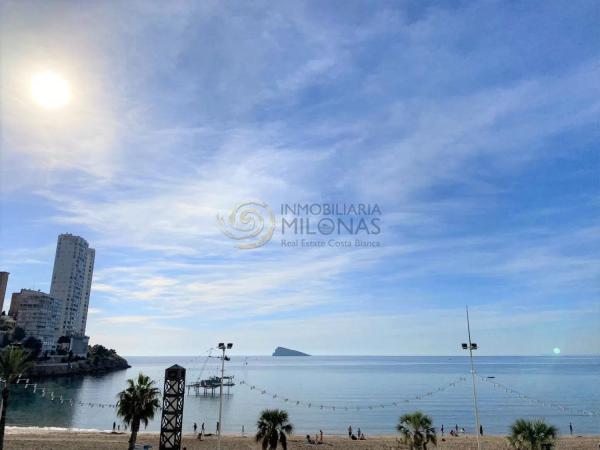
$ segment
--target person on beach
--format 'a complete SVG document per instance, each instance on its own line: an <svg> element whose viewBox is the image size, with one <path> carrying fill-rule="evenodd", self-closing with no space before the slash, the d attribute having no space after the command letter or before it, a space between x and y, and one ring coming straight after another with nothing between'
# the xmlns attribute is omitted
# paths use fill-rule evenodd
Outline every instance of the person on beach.
<svg viewBox="0 0 600 450"><path fill-rule="evenodd" d="M441 428L441 435L443 438L444 434L444 426L442 423Z"/></svg>
<svg viewBox="0 0 600 450"><path fill-rule="evenodd" d="M319 442L322 443L323 443L323 432L324 431L320 430L320 437Z"/></svg>
<svg viewBox="0 0 600 450"><path fill-rule="evenodd" d="M348 435L351 440L352 434L352 427L351 424L348 428Z"/></svg>
<svg viewBox="0 0 600 450"><path fill-rule="evenodd" d="M205 426L204 421L201 426L201 433L204 434L205 430Z"/></svg>
<svg viewBox="0 0 600 450"><path fill-rule="evenodd" d="M570 434L572 437L573 433L573 427L572 422L569 423Z"/></svg>
<svg viewBox="0 0 600 450"><path fill-rule="evenodd" d="M120 431L120 425L117 425L117 431L121 432Z"/></svg>
<svg viewBox="0 0 600 450"><path fill-rule="evenodd" d="M194 422L193 426L193 430L195 434L197 431L197 426L196 422Z"/></svg>
<svg viewBox="0 0 600 450"><path fill-rule="evenodd" d="M456 423L455 427L455 431L456 435L458 435L459 429L458 425Z"/></svg>
<svg viewBox="0 0 600 450"><path fill-rule="evenodd" d="M483 435L483 428L481 424L480 423L479 432L482 437Z"/></svg>
<svg viewBox="0 0 600 450"><path fill-rule="evenodd" d="M361 432L360 426L357 431L357 435L359 439L360 438Z"/></svg>
<svg viewBox="0 0 600 450"><path fill-rule="evenodd" d="M116 422L113 422L112 431L114 433L116 429Z"/></svg>

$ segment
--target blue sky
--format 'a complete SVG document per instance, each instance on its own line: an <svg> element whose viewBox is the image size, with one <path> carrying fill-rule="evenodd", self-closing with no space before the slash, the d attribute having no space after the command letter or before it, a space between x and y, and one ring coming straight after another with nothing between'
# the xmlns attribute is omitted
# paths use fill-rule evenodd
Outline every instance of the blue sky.
<svg viewBox="0 0 600 450"><path fill-rule="evenodd" d="M9 293L24 288L48 290L57 235L66 231L84 236L97 251L88 330L93 342L106 344L125 354L198 354L222 340L232 340L240 354L265 354L279 344L317 354L456 354L464 336L464 304L472 307L473 331L483 354L549 354L555 346L567 354L597 353L600 346L600 228L599 217L600 10L596 2L350 2L41 2L1 2L2 93L0 268L11 272ZM371 202L382 207L381 249L288 249L274 241L259 249L240 251L218 230L215 215L249 199L268 203ZM49 68L70 82L73 101L62 110L46 111L32 103L27 85L32 74Z"/></svg>

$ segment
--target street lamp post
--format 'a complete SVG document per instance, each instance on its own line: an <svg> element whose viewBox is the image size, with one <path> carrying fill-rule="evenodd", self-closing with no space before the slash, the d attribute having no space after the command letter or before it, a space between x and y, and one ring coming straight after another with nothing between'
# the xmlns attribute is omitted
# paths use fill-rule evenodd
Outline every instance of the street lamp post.
<svg viewBox="0 0 600 450"><path fill-rule="evenodd" d="M469 350L470 362L472 378L473 390L473 398L475 414L475 423L476 427L475 430L477 445L478 450L482 449L481 448L480 439L480 424L478 408L476 386L475 372L473 358L473 350L478 350L478 345L471 341L470 325L469 316L468 305L466 308L467 325L468 337L468 343L462 343L462 350Z"/></svg>
<svg viewBox="0 0 600 450"><path fill-rule="evenodd" d="M224 365L225 361L229 361L231 359L225 355L226 349L231 349L233 345L232 343L219 343L218 347L222 352L221 360L222 360L221 368L220 391L220 403L219 407L218 430L218 442L217 449L220 450L221 448L221 440L222 418L223 396Z"/></svg>

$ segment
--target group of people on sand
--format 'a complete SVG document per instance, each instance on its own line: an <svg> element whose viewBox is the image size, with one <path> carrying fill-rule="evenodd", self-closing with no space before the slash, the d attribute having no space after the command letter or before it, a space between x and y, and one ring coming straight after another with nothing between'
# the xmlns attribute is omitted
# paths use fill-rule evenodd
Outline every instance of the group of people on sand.
<svg viewBox="0 0 600 450"><path fill-rule="evenodd" d="M450 436L456 437L466 433L464 428L461 427L460 430L457 424L456 424L454 428L451 428L450 432ZM441 433L442 438L445 434L445 429L443 423L440 429ZM481 424L479 427L479 433L482 437L483 435L483 427Z"/></svg>
<svg viewBox="0 0 600 450"><path fill-rule="evenodd" d="M194 422L193 426L193 430L196 435L197 433L197 438L200 440L202 440L202 438L205 434L205 425L204 421L201 425L200 431L199 433L197 432L198 428L198 426L196 422ZM217 423L217 431L218 433L218 428L219 426L217 421Z"/></svg>
<svg viewBox="0 0 600 450"><path fill-rule="evenodd" d="M314 439L308 434L306 436L306 442L309 444L319 445L324 443L323 431L320 429L319 433L315 434ZM348 426L348 433L349 439L354 440L366 440L365 435L361 431L359 427L356 434L353 433L352 426Z"/></svg>
<svg viewBox="0 0 600 450"><path fill-rule="evenodd" d="M121 429L121 425L116 423L117 422L113 422L112 429L112 433L120 433ZM127 424L124 424L124 431L127 431Z"/></svg>
<svg viewBox="0 0 600 450"><path fill-rule="evenodd" d="M348 428L348 433L349 439L354 440L365 440L366 438L364 434L365 433L362 433L360 428L357 429L357 433L355 434L354 435L353 430L351 424Z"/></svg>
<svg viewBox="0 0 600 450"><path fill-rule="evenodd" d="M315 434L315 438L313 440L309 434L306 435L306 440L308 444L322 444L324 443L323 438L323 431L321 430L320 429L319 433Z"/></svg>

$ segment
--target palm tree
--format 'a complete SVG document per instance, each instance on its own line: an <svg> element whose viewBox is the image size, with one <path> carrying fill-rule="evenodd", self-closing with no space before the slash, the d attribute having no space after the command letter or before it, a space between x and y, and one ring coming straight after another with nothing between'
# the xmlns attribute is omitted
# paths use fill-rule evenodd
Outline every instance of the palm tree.
<svg viewBox="0 0 600 450"><path fill-rule="evenodd" d="M397 431L401 433L406 444L408 444L411 450L427 450L427 444L430 442L437 446L437 441L434 428L432 426L432 418L420 411L415 412L402 415L397 426Z"/></svg>
<svg viewBox="0 0 600 450"><path fill-rule="evenodd" d="M141 423L147 426L150 420L152 420L156 411L160 408L160 403L159 399L160 393L159 389L155 386L155 382L140 372L136 380L131 379L127 380L128 387L118 394L117 411L118 416L122 417L124 422L130 426L131 432L128 449L133 450L135 446L138 432Z"/></svg>
<svg viewBox="0 0 600 450"><path fill-rule="evenodd" d="M518 450L549 450L553 448L558 435L558 431L556 427L551 425L547 425L543 420L532 420L518 419L510 426L510 435L508 438L511 447Z"/></svg>
<svg viewBox="0 0 600 450"><path fill-rule="evenodd" d="M293 432L293 425L288 422L289 419L287 411L276 409L264 409L261 413L257 423L257 428L256 441L259 442L262 440L262 450L276 450L279 442L284 450L287 450L287 439L286 434L289 435Z"/></svg>
<svg viewBox="0 0 600 450"><path fill-rule="evenodd" d="M4 438L6 415L8 407L9 395L9 385L13 383L25 372L34 365L34 361L32 361L30 353L23 351L21 348L10 346L4 349L0 354L0 377L4 384L2 390L2 404L0 416L0 450L4 449Z"/></svg>

